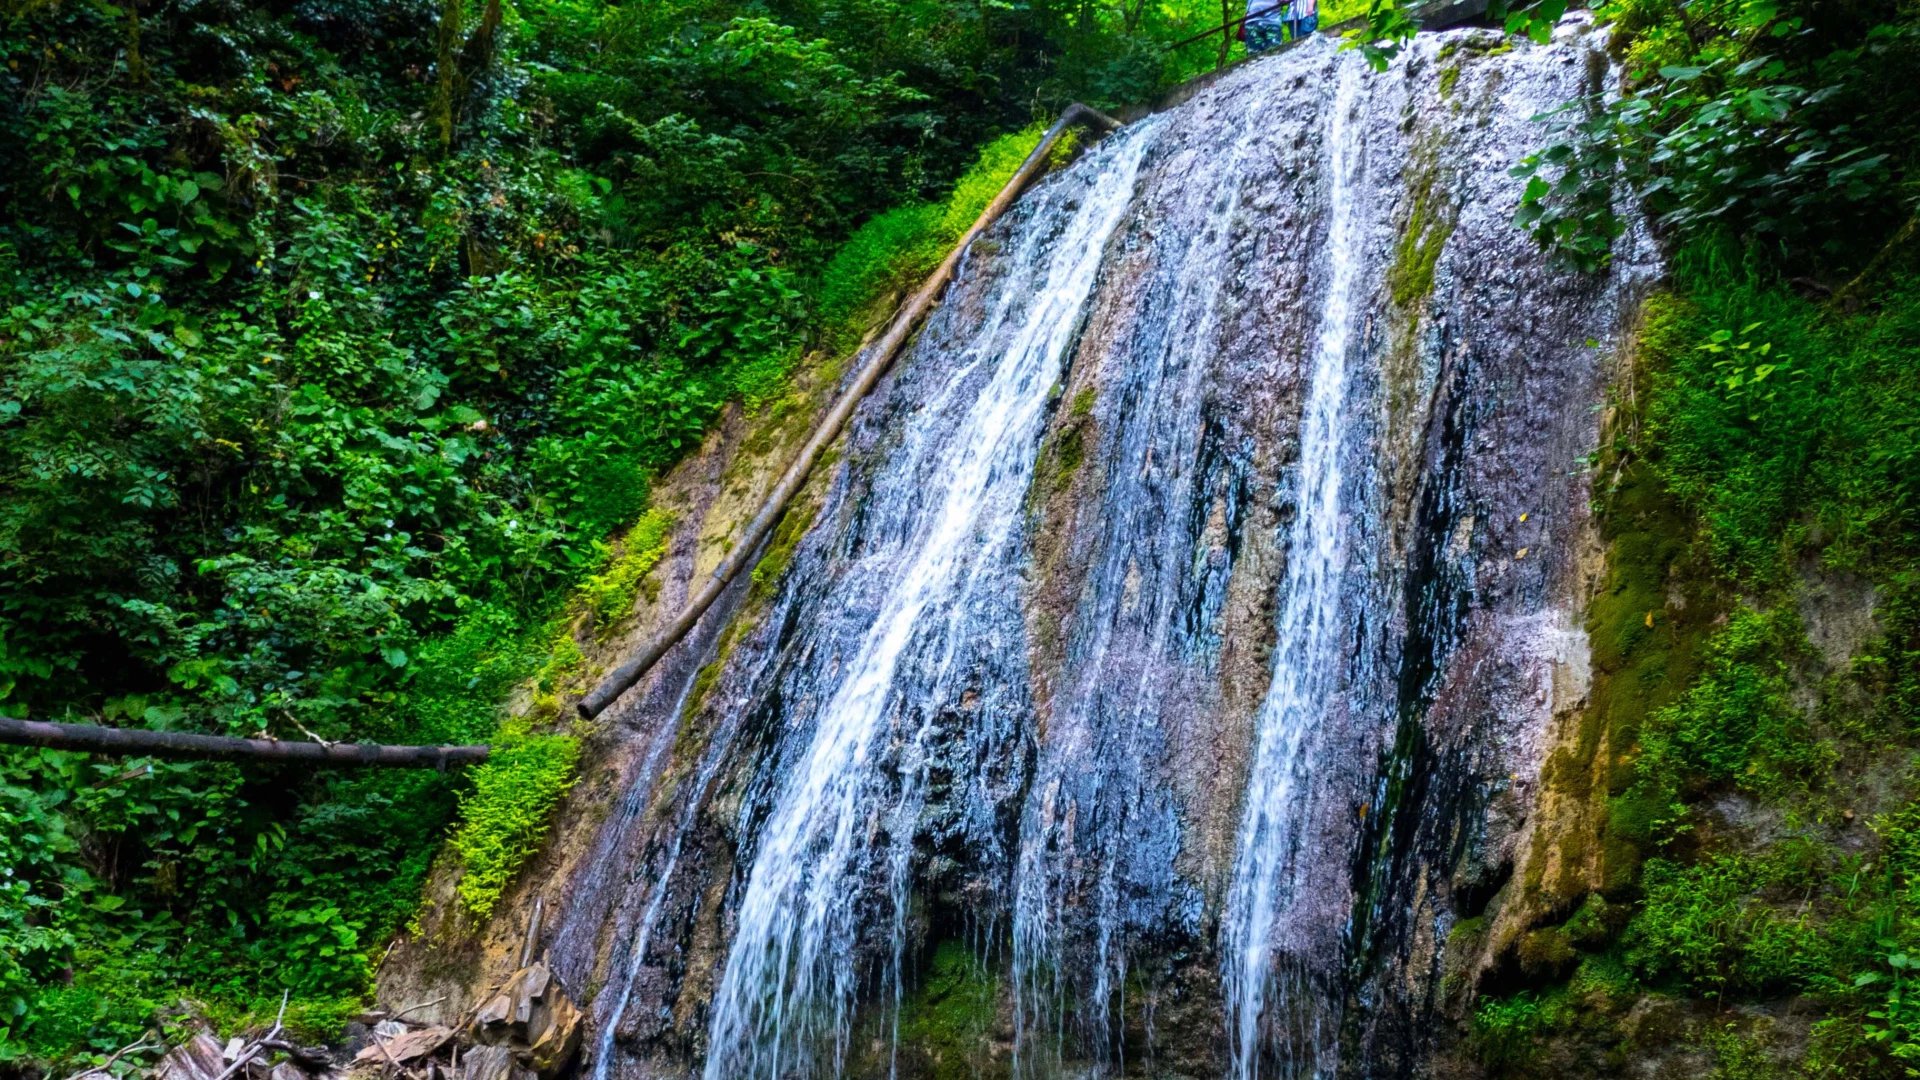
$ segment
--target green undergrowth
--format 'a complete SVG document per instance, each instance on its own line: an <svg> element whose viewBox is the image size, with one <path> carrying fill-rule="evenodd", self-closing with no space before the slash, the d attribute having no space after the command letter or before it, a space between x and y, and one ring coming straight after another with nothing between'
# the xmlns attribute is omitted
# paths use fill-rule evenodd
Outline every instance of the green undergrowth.
<svg viewBox="0 0 1920 1080"><path fill-rule="evenodd" d="M1508 1069L1529 1063L1536 1052L1539 1037L1566 1022L1569 1011L1564 990L1544 995L1524 991L1510 996L1483 1000L1473 1015L1471 1037L1477 1057L1493 1069Z"/></svg>
<svg viewBox="0 0 1920 1080"><path fill-rule="evenodd" d="M898 207L871 218L847 240L822 273L817 292L819 320L826 329L823 344L836 351L851 350L874 322L890 313L893 299L907 294L937 267L1037 146L1047 126L1038 123L989 142L944 201ZM1071 133L1057 142L1049 158L1053 165L1069 160L1077 145Z"/></svg>
<svg viewBox="0 0 1920 1080"><path fill-rule="evenodd" d="M1895 1077L1920 1060L1920 1006L1909 1002L1920 961L1920 707L1914 495L1920 480L1920 281L1895 279L1866 311L1840 313L1709 247L1681 251L1672 289L1645 302L1636 381L1621 390L1613 441L1596 460L1595 507L1609 550L1606 582L1588 610L1595 684L1576 741L1550 758L1543 780L1556 792L1585 801L1604 782L1608 816L1590 842L1601 843L1599 890L1533 877L1523 884L1557 915L1519 938L1517 958L1532 987L1480 1000L1469 1031L1474 1053L1498 1075L1546 1075L1573 1059L1600 1076L1662 1052L1706 1053L1725 1077ZM1835 664L1810 638L1822 620L1859 626L1850 659ZM1817 599L1848 580L1861 582L1847 611ZM1609 972L1606 993L1594 990L1594 971ZM1810 1024L1784 1022L1810 1009Z"/></svg>
<svg viewBox="0 0 1920 1080"><path fill-rule="evenodd" d="M463 910L477 921L488 917L509 880L538 849L548 829L552 811L573 782L580 751L579 739L569 735L535 735L509 731L497 738L490 759L472 769L471 787L460 803L460 822L450 844L462 861L462 874L455 890Z"/></svg>
<svg viewBox="0 0 1920 1080"><path fill-rule="evenodd" d="M649 511L634 524L623 539L621 555L610 559L605 570L588 578L581 587L580 603L592 620L598 636L604 638L631 612L649 572L666 553L675 517L670 513L656 508Z"/></svg>

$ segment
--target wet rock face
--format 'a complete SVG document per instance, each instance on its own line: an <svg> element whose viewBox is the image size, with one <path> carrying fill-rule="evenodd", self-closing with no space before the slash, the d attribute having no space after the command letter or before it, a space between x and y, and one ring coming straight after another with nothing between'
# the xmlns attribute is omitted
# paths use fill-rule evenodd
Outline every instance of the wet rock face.
<svg viewBox="0 0 1920 1080"><path fill-rule="evenodd" d="M1504 170L1537 138L1528 120L1606 75L1573 22L1554 47L1512 47L1484 30L1425 36L1385 75L1323 40L1242 66L1184 105L1124 128L1029 194L971 254L946 302L853 424L840 465L802 508L812 522L781 578L743 586L738 623L697 637L634 694L630 784L574 868L551 960L588 1015L585 1070L593 1076L1038 1075L1400 1074L1418 1071L1429 1046L1448 932L1492 897L1529 830L1530 794L1549 724L1585 693L1581 610L1591 556L1583 472L1622 315L1654 268L1637 231L1604 275L1557 271L1509 223L1517 192ZM1312 589L1312 647L1285 641ZM1276 701L1277 671L1313 693Z"/></svg>

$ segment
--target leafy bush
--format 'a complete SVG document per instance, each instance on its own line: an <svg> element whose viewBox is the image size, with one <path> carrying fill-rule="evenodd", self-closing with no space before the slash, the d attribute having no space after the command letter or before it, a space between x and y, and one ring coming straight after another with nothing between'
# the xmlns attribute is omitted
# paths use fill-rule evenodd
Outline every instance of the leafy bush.
<svg viewBox="0 0 1920 1080"><path fill-rule="evenodd" d="M1498 1071L1522 1067L1533 1061L1539 1052L1539 1038L1565 1022L1570 1014L1566 1004L1558 995L1543 996L1524 991L1504 998L1489 998L1482 1001L1473 1014L1471 1036L1474 1047L1482 1061Z"/></svg>
<svg viewBox="0 0 1920 1080"><path fill-rule="evenodd" d="M1687 867L1662 859L1648 860L1644 873L1645 902L1625 935L1629 965L1640 977L1655 981L1671 980L1699 994L1718 997L1728 993L1761 994L1805 986L1813 975L1829 970L1833 959L1821 932L1804 910L1796 915L1776 910L1758 895L1764 890L1794 883L1807 884L1805 874L1783 860L1717 855Z"/></svg>
<svg viewBox="0 0 1920 1080"><path fill-rule="evenodd" d="M581 585L582 603L603 635L630 612L637 598L641 581L666 553L675 516L666 511L655 509L649 511L636 522L623 539L623 552L602 572L591 576Z"/></svg>
<svg viewBox="0 0 1920 1080"><path fill-rule="evenodd" d="M1911 12L1891 3L1858 5L1840 14L1815 4L1749 0L1704 9L1667 0L1620 0L1599 6L1598 17L1615 25L1613 48L1630 62L1628 93L1599 89L1542 116L1548 142L1512 170L1527 181L1515 222L1573 263L1589 270L1604 264L1625 224L1618 211L1629 198L1642 201L1658 223L1692 239L1726 231L1792 256L1859 259L1859 242L1905 214L1893 191L1896 167L1915 158L1910 115L1920 51Z"/></svg>
<svg viewBox="0 0 1920 1080"><path fill-rule="evenodd" d="M1896 566L1916 553L1915 493L1920 493L1920 447L1913 418L1920 409L1920 310L1911 283L1896 284L1881 312L1837 317L1749 270L1725 265L1711 249L1682 256L1680 271L1691 280L1686 302L1651 344L1658 368L1647 424L1661 478L1701 520L1718 569L1747 586L1784 583L1802 550L1818 546L1827 562L1843 567ZM1729 360L1728 342L1764 347L1791 366L1770 372L1757 393L1752 378L1761 364Z"/></svg>
<svg viewBox="0 0 1920 1080"><path fill-rule="evenodd" d="M1834 748L1813 736L1805 719L1791 703L1786 658L1799 635L1798 623L1789 612L1761 613L1744 607L1736 611L1726 627L1707 640L1700 676L1675 704L1656 713L1642 730L1638 772L1643 781L1664 788L1688 782L1731 785L1761 795L1778 795L1822 781L1833 760Z"/></svg>

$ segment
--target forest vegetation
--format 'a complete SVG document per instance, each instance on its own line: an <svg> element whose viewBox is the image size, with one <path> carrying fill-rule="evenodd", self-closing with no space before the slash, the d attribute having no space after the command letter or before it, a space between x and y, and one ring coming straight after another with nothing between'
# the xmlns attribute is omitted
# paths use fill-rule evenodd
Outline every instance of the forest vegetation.
<svg viewBox="0 0 1920 1080"><path fill-rule="evenodd" d="M767 399L806 350L847 348L868 307L939 260L1038 138L1032 126L1075 98L1110 108L1147 99L1218 57L1214 45L1169 54L1164 44L1220 21L1218 5L833 0L763 3L448 0L9 0L0 6L0 673L6 715L293 739L494 743L493 760L468 774L311 772L227 764L110 760L54 751L0 750L0 1061L68 1060L122 1047L186 996L223 1022L293 999L289 1023L318 1037L360 1008L385 945L415 912L430 863L448 834L467 867L461 898L483 916L568 782L579 747L566 730L502 726L496 709L509 687L550 667L570 601L611 620L630 606L668 524L649 509L649 479L695 445L724 402Z"/></svg>
<svg viewBox="0 0 1920 1080"><path fill-rule="evenodd" d="M659 554L671 521L649 503L650 480L695 446L724 404L768 402L805 353L850 349L874 306L940 258L1065 103L1133 107L1236 54L1211 42L1166 48L1223 20L1212 0L1097 4L1064 0L661 0L0 0L0 709L5 715L292 739L493 743L493 760L464 774L331 772L0 749L0 1073L96 1062L193 1006L222 1026L270 1014L287 991L295 1030L325 1038L362 1007L387 943L417 913L430 864L448 846L466 865L460 901L483 918L571 781L580 745L566 725L502 721L506 691L565 664L570 619L617 620ZM1521 226L1574 267L1602 268L1637 198L1672 259L1671 282L1646 304L1638 356L1593 475L1611 563L1589 626L1624 757L1610 770L1606 885L1528 937L1520 971L1474 1006L1470 1051L1495 1076L1604 1071L1634 1054L1630 1008L1649 997L1719 1009L1703 1044L1723 1077L1897 1077L1920 1067L1920 522L1920 286L1912 169L1920 153L1920 11L1893 0L1609 0L1596 11L1628 81L1542 118L1540 147L1516 166ZM1855 657L1822 661L1798 612L1809 583L1846 580L1871 589L1877 632ZM1373 0L1364 40L1379 66L1408 27L1392 0ZM1769 1002L1813 1009L1812 1034L1782 1057ZM1564 4L1515 10L1507 28L1544 39ZM1730 828L1729 799L1774 824Z"/></svg>

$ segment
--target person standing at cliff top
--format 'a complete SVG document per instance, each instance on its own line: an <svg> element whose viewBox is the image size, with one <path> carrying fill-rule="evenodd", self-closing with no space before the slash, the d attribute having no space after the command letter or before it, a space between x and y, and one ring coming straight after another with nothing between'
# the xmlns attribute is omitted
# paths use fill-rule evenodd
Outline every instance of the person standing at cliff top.
<svg viewBox="0 0 1920 1080"><path fill-rule="evenodd" d="M1247 14L1242 24L1242 36L1249 56L1315 32L1317 28L1317 0L1248 0Z"/></svg>
<svg viewBox="0 0 1920 1080"><path fill-rule="evenodd" d="M1246 16L1242 23L1241 33L1248 55L1253 55L1284 43L1289 22L1289 0L1248 0Z"/></svg>
<svg viewBox="0 0 1920 1080"><path fill-rule="evenodd" d="M1317 28L1317 0L1291 0L1287 19L1289 40L1296 40L1316 32Z"/></svg>

